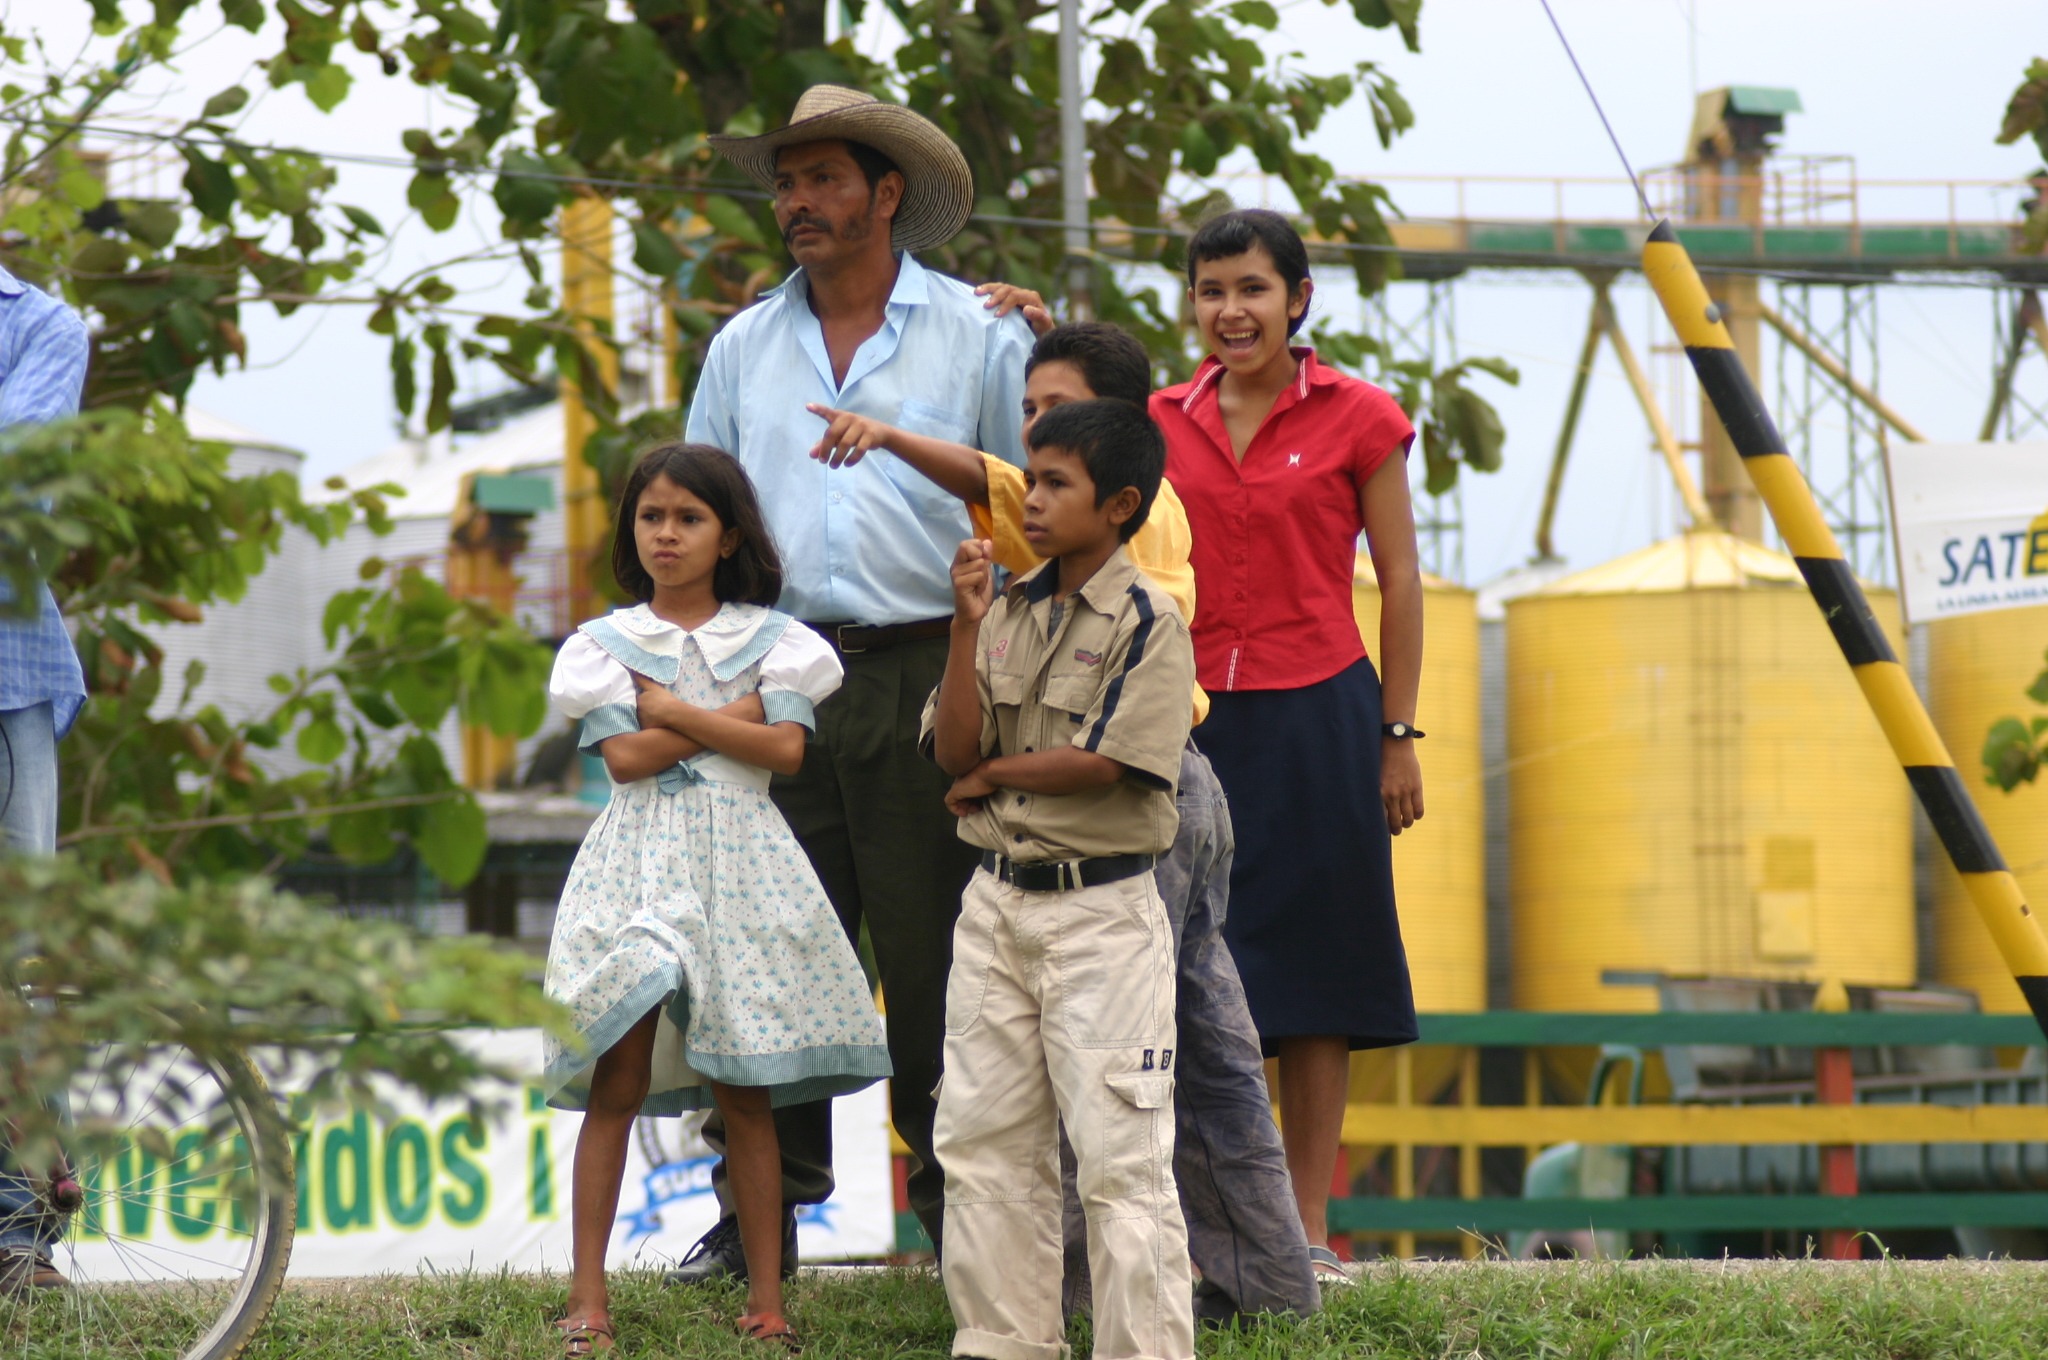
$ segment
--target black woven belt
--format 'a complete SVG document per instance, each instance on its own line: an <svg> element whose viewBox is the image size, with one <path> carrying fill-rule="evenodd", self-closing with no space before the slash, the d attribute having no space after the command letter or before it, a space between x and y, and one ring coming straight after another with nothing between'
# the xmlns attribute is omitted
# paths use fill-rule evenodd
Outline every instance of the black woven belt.
<svg viewBox="0 0 2048 1360"><path fill-rule="evenodd" d="M1026 891L1062 891L1111 883L1137 876L1154 869L1158 857L1152 854L1131 854L1066 861L1019 863L991 851L984 851L982 867L1002 881Z"/></svg>
<svg viewBox="0 0 2048 1360"><path fill-rule="evenodd" d="M945 636L950 631L952 620L947 617L887 625L870 626L851 623L831 623L807 622L806 626L821 635L843 656L886 649L900 644Z"/></svg>

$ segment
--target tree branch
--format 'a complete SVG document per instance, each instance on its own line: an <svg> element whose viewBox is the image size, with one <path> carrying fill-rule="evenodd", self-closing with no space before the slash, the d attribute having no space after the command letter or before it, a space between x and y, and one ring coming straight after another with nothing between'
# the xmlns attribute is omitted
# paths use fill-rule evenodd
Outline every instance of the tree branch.
<svg viewBox="0 0 2048 1360"><path fill-rule="evenodd" d="M240 814L228 814L176 821L105 826L88 826L60 836L57 843L60 849L84 840L119 836L180 832L288 821L321 819L353 813L436 803L460 796L465 791L458 788L439 793L410 795L309 808L300 808Z"/></svg>

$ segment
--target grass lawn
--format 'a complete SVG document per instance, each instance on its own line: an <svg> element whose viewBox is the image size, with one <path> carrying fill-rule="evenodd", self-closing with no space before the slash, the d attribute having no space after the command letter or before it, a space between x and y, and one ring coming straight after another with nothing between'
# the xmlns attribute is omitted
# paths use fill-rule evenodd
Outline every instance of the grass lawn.
<svg viewBox="0 0 2048 1360"><path fill-rule="evenodd" d="M1336 1356L1394 1360L1501 1360L1524 1357L1724 1357L1757 1360L2048 1356L2048 1266L2004 1263L1645 1262L1373 1266L1314 1319L1199 1337L1203 1360L1335 1360ZM271 1360L537 1360L560 1354L547 1321L558 1314L565 1292L562 1278L473 1274L291 1285L250 1356ZM856 1275L807 1275L792 1287L790 1314L812 1360L947 1357L952 1329L940 1285L928 1271L891 1271ZM742 1297L737 1290L663 1291L652 1274L625 1274L613 1283L621 1356L770 1360L780 1352L739 1338L731 1327ZM1088 1355L1085 1324L1070 1333L1077 1357Z"/></svg>

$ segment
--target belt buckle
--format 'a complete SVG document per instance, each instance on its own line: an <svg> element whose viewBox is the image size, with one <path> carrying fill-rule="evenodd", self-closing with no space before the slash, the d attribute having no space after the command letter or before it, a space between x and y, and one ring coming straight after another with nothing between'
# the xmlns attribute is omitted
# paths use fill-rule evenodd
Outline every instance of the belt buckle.
<svg viewBox="0 0 2048 1360"><path fill-rule="evenodd" d="M847 645L845 635L849 629L854 629L862 627L855 623L842 623L834 628L834 644L842 655L864 654L869 649L864 646L856 647Z"/></svg>
<svg viewBox="0 0 2048 1360"><path fill-rule="evenodd" d="M1077 891L1084 886L1079 861L1062 861L1057 864L1056 879L1060 891Z"/></svg>

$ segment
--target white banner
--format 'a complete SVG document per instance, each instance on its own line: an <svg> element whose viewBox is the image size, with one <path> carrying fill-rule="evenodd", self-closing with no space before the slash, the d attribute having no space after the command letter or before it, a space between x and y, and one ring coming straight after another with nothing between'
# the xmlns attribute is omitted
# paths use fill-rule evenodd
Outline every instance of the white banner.
<svg viewBox="0 0 2048 1360"><path fill-rule="evenodd" d="M2048 603L2048 443L1964 444L1890 442L1887 449L1904 611L1914 623L1974 612Z"/></svg>
<svg viewBox="0 0 2048 1360"><path fill-rule="evenodd" d="M316 1118L296 1136L298 1225L289 1268L293 1277L308 1278L494 1268L566 1271L570 1262L570 1196L574 1149L582 1116L548 1109L537 1087L504 1086L483 1094L505 1106L496 1118L479 1124L453 1105L433 1106L392 1092L382 1113L336 1111ZM710 1182L713 1159L698 1133L703 1116L638 1120L631 1143L608 1265L657 1265L680 1258L718 1216ZM799 1253L807 1261L877 1258L894 1252L895 1234L886 1083L834 1101L835 1194L825 1204L799 1209ZM91 1278L128 1278L162 1252L178 1273L204 1269L201 1260L236 1247L228 1226L196 1213L183 1188L163 1174L161 1191L123 1202L118 1261L93 1262L116 1246L88 1237L78 1243L81 1265L92 1264ZM540 1031L473 1032L462 1037L489 1061L516 1070L538 1068ZM124 1182L148 1173L141 1162L123 1168Z"/></svg>

